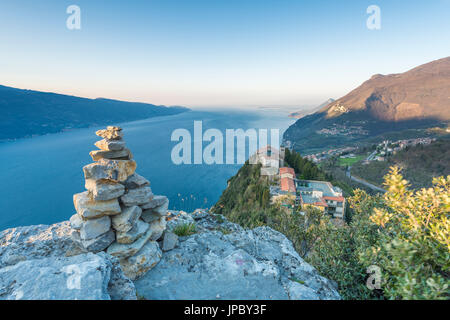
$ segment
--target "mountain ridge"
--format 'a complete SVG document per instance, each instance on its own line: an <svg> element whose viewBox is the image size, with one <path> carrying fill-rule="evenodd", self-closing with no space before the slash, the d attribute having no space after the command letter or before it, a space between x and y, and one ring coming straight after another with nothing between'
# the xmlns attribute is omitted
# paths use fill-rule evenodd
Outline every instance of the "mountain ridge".
<svg viewBox="0 0 450 320"><path fill-rule="evenodd" d="M317 112L299 119L284 132L283 140L297 150L302 152L314 150L321 150L351 144L391 132L399 132L411 129L421 130L435 126L440 127L448 125L450 121L450 56L414 68L404 73L387 75L375 75L348 94L327 105Z"/></svg>
<svg viewBox="0 0 450 320"><path fill-rule="evenodd" d="M334 116L336 112L336 106L343 106L349 111L368 110L371 115L380 120L391 121L400 121L418 118L434 118L442 120L450 120L450 56L442 59L437 60L421 65L403 73L385 75L377 74L346 95L328 104L318 112L326 112L328 117Z"/></svg>
<svg viewBox="0 0 450 320"><path fill-rule="evenodd" d="M2 116L0 123L1 130L0 135L0 140L8 140L60 132L65 130L118 123L139 120L159 116L173 115L191 110L187 108L178 106L169 107L137 102L130 102L105 98L97 98L93 99L62 94L9 87L0 85L0 109Z"/></svg>

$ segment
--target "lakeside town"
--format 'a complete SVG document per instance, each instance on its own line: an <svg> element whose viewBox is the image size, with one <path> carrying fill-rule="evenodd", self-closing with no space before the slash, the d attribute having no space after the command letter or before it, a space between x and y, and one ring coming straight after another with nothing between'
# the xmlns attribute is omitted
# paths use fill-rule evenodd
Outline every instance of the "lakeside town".
<svg viewBox="0 0 450 320"><path fill-rule="evenodd" d="M329 135L336 136L334 135L344 136L359 135L366 136L370 133L366 130L364 130L362 126L347 126L338 124L334 124L331 128L324 128L315 132L318 134L323 135Z"/></svg>

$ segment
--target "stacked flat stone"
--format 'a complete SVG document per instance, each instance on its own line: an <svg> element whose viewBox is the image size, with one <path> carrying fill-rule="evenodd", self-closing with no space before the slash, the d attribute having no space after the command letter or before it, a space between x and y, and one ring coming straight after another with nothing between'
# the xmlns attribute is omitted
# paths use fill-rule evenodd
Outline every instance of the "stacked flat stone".
<svg viewBox="0 0 450 320"><path fill-rule="evenodd" d="M74 238L79 245L88 251L94 252L105 251L118 258L124 272L130 279L135 280L156 265L161 257L161 251L157 241L162 236L166 226L166 219L169 202L166 196L153 195L149 181L135 172L136 164L131 153L126 147L121 127L108 126L105 130L100 130L95 133L104 139L94 143L100 150L91 151L90 155L95 162L83 167L86 191L74 195L74 205L77 212L70 220L72 228L78 231L74 233Z"/></svg>

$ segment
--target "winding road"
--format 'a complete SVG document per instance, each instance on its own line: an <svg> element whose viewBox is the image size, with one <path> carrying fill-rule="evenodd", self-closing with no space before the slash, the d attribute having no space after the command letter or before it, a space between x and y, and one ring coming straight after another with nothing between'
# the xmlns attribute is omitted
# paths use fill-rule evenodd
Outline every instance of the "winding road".
<svg viewBox="0 0 450 320"><path fill-rule="evenodd" d="M347 177L356 182L364 185L372 189L373 190L384 193L387 191L383 189L357 177L352 176L351 173L351 167L348 167L346 173Z"/></svg>

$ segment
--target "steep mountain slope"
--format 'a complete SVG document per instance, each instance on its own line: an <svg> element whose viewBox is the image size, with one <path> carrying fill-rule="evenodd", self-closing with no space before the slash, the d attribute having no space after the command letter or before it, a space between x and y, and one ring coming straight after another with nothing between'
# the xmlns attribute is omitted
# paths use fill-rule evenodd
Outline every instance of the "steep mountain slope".
<svg viewBox="0 0 450 320"><path fill-rule="evenodd" d="M427 119L450 120L450 57L448 57L422 65L402 74L381 75L377 74L347 95L325 106L320 112L326 113L328 117L338 116L344 112L364 111L373 118L384 121L402 121L414 119Z"/></svg>
<svg viewBox="0 0 450 320"><path fill-rule="evenodd" d="M67 129L109 124L142 119L158 116L177 114L190 110L182 107L168 107L142 103L136 103L105 99L90 99L52 93L33 91L0 86L0 111L1 115L0 122L0 140L12 139L57 132Z"/></svg>
<svg viewBox="0 0 450 320"><path fill-rule="evenodd" d="M434 125L442 125L450 122L450 56L423 65L401 74L384 75L376 75L345 96L329 104L316 113L300 119L285 132L283 140L292 142L295 149L302 151L316 148L336 146L357 141L391 131L398 131L409 129L425 128Z"/></svg>

